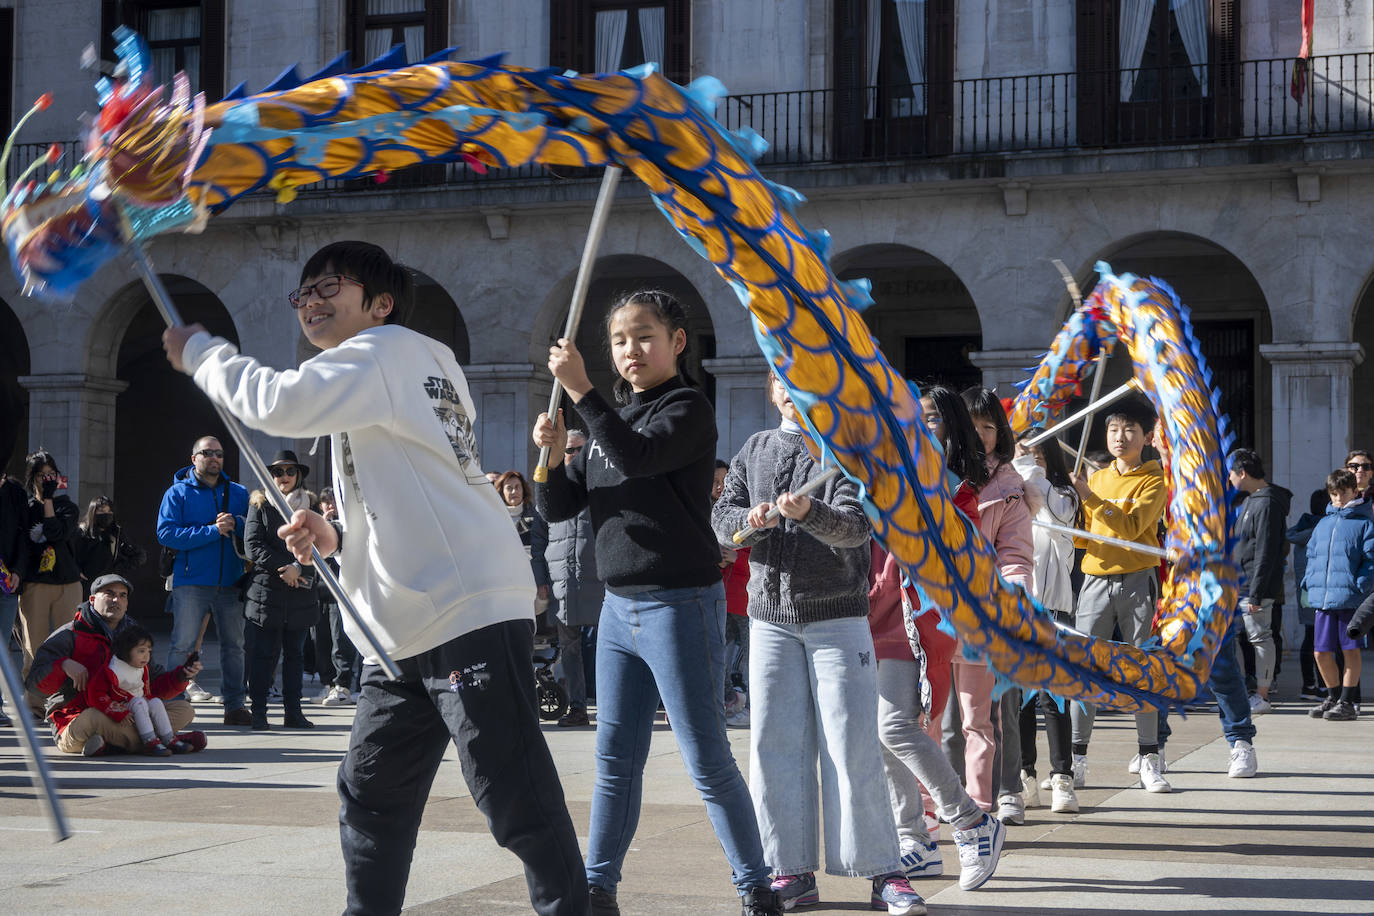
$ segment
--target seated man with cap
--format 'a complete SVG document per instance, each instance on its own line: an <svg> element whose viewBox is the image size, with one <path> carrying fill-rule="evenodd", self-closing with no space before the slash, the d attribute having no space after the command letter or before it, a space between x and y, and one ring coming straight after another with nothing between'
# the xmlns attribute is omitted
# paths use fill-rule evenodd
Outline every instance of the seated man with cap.
<svg viewBox="0 0 1374 916"><path fill-rule="evenodd" d="M136 753L144 746L131 716L119 723L98 709L88 706L85 689L92 673L108 666L113 655L112 643L117 632L136 623L127 613L132 589L128 581L115 573L98 577L92 584L90 598L77 607L74 619L50 634L37 651L25 685L47 696L46 708L58 749L64 753L97 756L117 750ZM202 667L197 659L193 659L169 673L150 663L149 674L152 695L162 699L176 738L201 751L207 741L202 731L182 731L195 717L190 702L177 698Z"/></svg>

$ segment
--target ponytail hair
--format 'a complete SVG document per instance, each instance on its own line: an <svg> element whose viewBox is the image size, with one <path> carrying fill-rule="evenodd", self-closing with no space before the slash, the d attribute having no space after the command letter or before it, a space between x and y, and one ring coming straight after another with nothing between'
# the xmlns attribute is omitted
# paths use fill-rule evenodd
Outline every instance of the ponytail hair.
<svg viewBox="0 0 1374 916"><path fill-rule="evenodd" d="M615 314L622 309L631 306L644 306L652 310L657 318L668 330L670 338L679 328L684 331L685 344L683 350L677 354L676 367L678 376L686 385L696 388L698 384L688 370L688 360L690 353L690 338L687 312L680 302L671 294L661 289L643 288L619 297L607 312L604 326L608 353L610 349L610 325ZM626 404L630 402L633 391L631 383L617 372L613 392L617 403ZM611 353L611 364L614 372L614 357Z"/></svg>
<svg viewBox="0 0 1374 916"><path fill-rule="evenodd" d="M991 475L987 467L983 448L964 400L950 389L941 385L935 385L922 390L922 396L931 398L944 423L946 431L945 456L946 467L958 477L967 481L976 490L980 490L989 480Z"/></svg>

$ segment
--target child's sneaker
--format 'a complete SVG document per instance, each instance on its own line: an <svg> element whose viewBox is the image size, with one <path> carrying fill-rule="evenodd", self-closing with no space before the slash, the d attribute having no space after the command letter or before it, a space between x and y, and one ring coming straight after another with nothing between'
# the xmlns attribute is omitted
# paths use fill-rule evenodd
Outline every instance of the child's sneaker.
<svg viewBox="0 0 1374 916"><path fill-rule="evenodd" d="M1086 777L1088 770L1086 755L1072 754L1072 766L1073 784L1074 788L1082 788L1086 786Z"/></svg>
<svg viewBox="0 0 1374 916"><path fill-rule="evenodd" d="M172 752L157 738L153 738L144 742L143 751L145 755L162 757L171 756Z"/></svg>
<svg viewBox="0 0 1374 916"><path fill-rule="evenodd" d="M1055 813L1074 813L1079 811L1079 803L1074 789L1072 776L1065 774L1051 774L1051 790L1052 794L1051 811Z"/></svg>
<svg viewBox="0 0 1374 916"><path fill-rule="evenodd" d="M1140 765L1141 755L1137 753L1132 759L1128 765L1128 773L1134 775L1138 775L1140 771ZM1160 773L1168 773L1168 767L1165 749L1161 747L1159 751L1160 765Z"/></svg>
<svg viewBox="0 0 1374 916"><path fill-rule="evenodd" d="M964 830L954 830L954 836L961 864L960 887L964 890L972 890L982 886L995 872L1005 837L1005 828L997 819L985 813L983 819L977 826Z"/></svg>
<svg viewBox="0 0 1374 916"><path fill-rule="evenodd" d="M189 743L181 740L174 739L164 745L173 755L180 755L194 752L195 748Z"/></svg>
<svg viewBox="0 0 1374 916"><path fill-rule="evenodd" d="M1252 716L1264 715L1272 711L1272 704L1266 699L1261 697L1257 694L1249 696L1249 701L1250 712Z"/></svg>
<svg viewBox="0 0 1374 916"><path fill-rule="evenodd" d="M1324 718L1326 713L1332 710L1337 704L1337 700L1328 694L1322 702L1308 710L1309 717L1316 719Z"/></svg>
<svg viewBox="0 0 1374 916"><path fill-rule="evenodd" d="M325 706L333 706L352 705L354 702L349 688L340 685L331 688L328 696L321 701L321 704Z"/></svg>
<svg viewBox="0 0 1374 916"><path fill-rule="evenodd" d="M1329 721L1352 721L1358 718L1358 713L1357 708L1349 700L1340 700L1324 713L1322 718Z"/></svg>
<svg viewBox="0 0 1374 916"><path fill-rule="evenodd" d="M1233 745L1230 754L1230 763L1227 776L1231 778L1249 778L1255 776L1257 772L1257 758L1252 744L1248 741L1240 739Z"/></svg>
<svg viewBox="0 0 1374 916"><path fill-rule="evenodd" d="M1172 791L1172 786L1163 776L1161 758L1158 753L1141 755L1139 771L1139 786L1152 793L1168 793Z"/></svg>
<svg viewBox="0 0 1374 916"><path fill-rule="evenodd" d="M1035 808L1043 806L1040 796L1040 785L1035 775L1023 770L1021 773L1022 795L1024 802L1024 808Z"/></svg>
<svg viewBox="0 0 1374 916"><path fill-rule="evenodd" d="M219 697L203 689L195 681L191 681L185 691L188 699L194 703L213 703L221 701Z"/></svg>
<svg viewBox="0 0 1374 916"><path fill-rule="evenodd" d="M188 744L192 751L201 751L205 749L207 745L207 740L203 731L195 730L189 730L175 736L176 740Z"/></svg>
<svg viewBox="0 0 1374 916"><path fill-rule="evenodd" d="M894 916L922 916L928 912L924 900L911 887L906 877L900 874L883 875L872 878L871 908L877 910L885 909Z"/></svg>
<svg viewBox="0 0 1374 916"><path fill-rule="evenodd" d="M1025 821L1025 807L1021 794L1011 793L1000 795L998 802L997 818L1005 824L1024 825Z"/></svg>
<svg viewBox="0 0 1374 916"><path fill-rule="evenodd" d="M770 889L777 896L779 904L783 910L791 910L797 907L817 905L820 900L814 872L795 875L779 875L772 881Z"/></svg>
<svg viewBox="0 0 1374 916"><path fill-rule="evenodd" d="M912 879L935 877L943 875L943 861L936 842L918 843L914 845L903 845L900 863L907 878Z"/></svg>

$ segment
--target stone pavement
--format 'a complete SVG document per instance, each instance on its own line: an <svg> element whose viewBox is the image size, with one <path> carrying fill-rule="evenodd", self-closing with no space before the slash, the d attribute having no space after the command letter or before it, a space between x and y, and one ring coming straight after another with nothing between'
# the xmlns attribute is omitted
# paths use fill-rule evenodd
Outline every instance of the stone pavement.
<svg viewBox="0 0 1374 916"><path fill-rule="evenodd" d="M1374 720L1329 724L1303 715L1306 704L1290 700L1257 721L1260 777L1247 781L1226 778L1227 752L1213 708L1176 723L1169 754L1173 795L1146 795L1125 771L1135 733L1130 716L1099 717L1081 813L1058 816L1033 808L1024 827L1012 827L999 871L983 889L964 894L951 877L916 882L934 914L959 914L1129 914L1237 912L1281 916L1374 912ZM338 914L344 902L333 780L350 724L352 708L311 708L316 730L257 733L221 726L219 706L198 706L211 745L205 753L167 759L128 757L80 759L49 752L76 836L54 845L34 797L14 730L0 729L0 911L11 914L95 911L118 914L173 910L189 914ZM648 766L644 810L619 893L624 914L737 915L726 863L678 757L671 730L658 726ZM500 915L530 912L519 862L491 841L450 752L437 777L420 834L406 902L410 913ZM593 780L592 729L545 731L559 766L574 821L584 835ZM868 910L868 882L821 876L822 905L802 912L837 913ZM748 732L729 732L741 766L747 769ZM958 862L945 832L946 874L957 876ZM1284 695L1295 696L1294 670L1285 673Z"/></svg>

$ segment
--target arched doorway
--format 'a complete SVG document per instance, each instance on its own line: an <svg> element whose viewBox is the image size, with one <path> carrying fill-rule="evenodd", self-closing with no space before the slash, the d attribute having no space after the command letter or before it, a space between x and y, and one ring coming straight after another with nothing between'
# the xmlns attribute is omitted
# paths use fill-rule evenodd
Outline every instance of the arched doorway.
<svg viewBox="0 0 1374 916"><path fill-rule="evenodd" d="M129 385L116 399L114 481L113 499L127 537L149 552L150 561L132 577L136 593L159 596L162 584L156 573L156 524L159 505L177 470L188 465L193 442L202 435L217 435L226 451L225 466L237 480L239 448L226 432L210 402L189 377L171 368L160 345L165 322L141 286L131 286L115 297L101 325L109 330L111 343L117 342L114 363L115 376ZM212 333L238 344L238 336L231 316L216 296L196 281L177 275L161 275L164 283L184 321L202 323ZM129 315L122 334L117 331L120 316ZM238 481L252 489L251 481Z"/></svg>
<svg viewBox="0 0 1374 916"><path fill-rule="evenodd" d="M940 260L920 250L901 245L887 244L860 247L835 258L836 274L841 280L870 279L874 303L862 315L889 362L907 378L922 384L940 383L958 391L982 381L982 372L970 361L969 354L982 349L981 323L973 299L959 277Z"/></svg>
<svg viewBox="0 0 1374 916"><path fill-rule="evenodd" d="M1220 390L1222 411L1229 416L1236 447L1254 448L1267 460L1271 460L1271 378L1258 349L1272 340L1268 305L1257 282L1247 267L1229 251L1205 239L1179 233L1153 233L1114 244L1093 259L1106 261L1118 275L1126 273L1159 279L1172 287L1191 314L1192 327L1213 375L1213 385ZM1104 392L1126 381L1133 372L1127 358L1114 358L1104 381ZM1105 428L1099 419L1090 440L1090 449L1105 447ZM1091 273L1086 283L1081 283L1085 292L1097 281Z"/></svg>
<svg viewBox="0 0 1374 916"><path fill-rule="evenodd" d="M19 383L19 378L30 374L30 358L27 340L20 321L6 303L0 300L0 472L22 477L23 463L28 444L28 393Z"/></svg>
<svg viewBox="0 0 1374 916"><path fill-rule="evenodd" d="M610 360L605 331L606 316L611 306L622 296L639 289L661 289L681 301L688 316L688 371L714 404L715 398L715 380L703 369L702 361L716 357L716 343L714 327L705 301L692 283L673 268L655 259L637 255L614 255L601 258L596 263L585 306L576 337L576 344L584 358L590 379L598 391L609 398L616 375ZM562 280L546 300L544 312L555 315L549 336L553 340L562 334L575 277L570 275ZM547 359L547 342L535 341L533 358L540 367ZM572 416L571 402L564 398L565 415Z"/></svg>
<svg viewBox="0 0 1374 916"><path fill-rule="evenodd" d="M1352 340L1364 347L1364 360L1354 369L1352 387L1352 399L1353 411L1351 435L1352 447L1374 450L1374 274L1370 276L1356 305L1353 319Z"/></svg>

